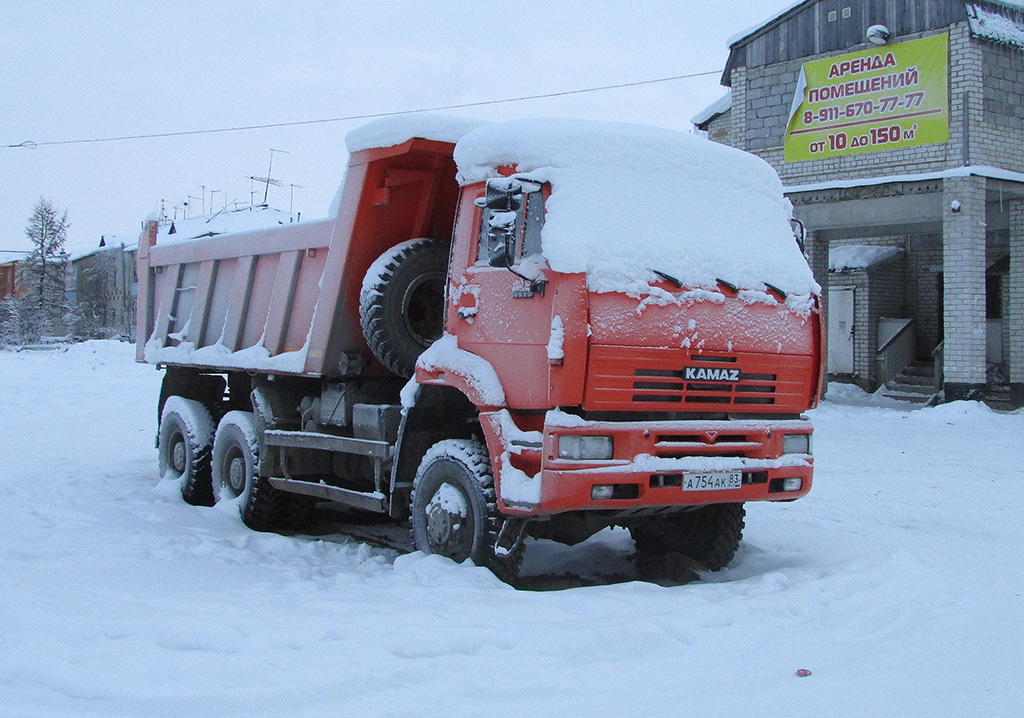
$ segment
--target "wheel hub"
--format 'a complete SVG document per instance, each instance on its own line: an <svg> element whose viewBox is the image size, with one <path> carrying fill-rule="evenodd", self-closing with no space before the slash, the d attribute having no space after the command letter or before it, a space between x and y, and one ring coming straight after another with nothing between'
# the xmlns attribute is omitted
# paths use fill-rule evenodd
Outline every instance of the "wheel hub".
<svg viewBox="0 0 1024 718"><path fill-rule="evenodd" d="M182 474L186 471L187 455L184 441L179 437L172 446L170 454L172 468L177 474Z"/></svg>
<svg viewBox="0 0 1024 718"><path fill-rule="evenodd" d="M235 493L240 495L243 491L245 487L245 476L246 470L245 461L243 457L238 456L231 459L228 469L228 478L230 486Z"/></svg>
<svg viewBox="0 0 1024 718"><path fill-rule="evenodd" d="M428 516L428 524L427 529L431 544L438 546L442 546L448 543L452 537L459 529L462 521L462 517L454 516L443 509L439 507L434 507L430 512Z"/></svg>
<svg viewBox="0 0 1024 718"><path fill-rule="evenodd" d="M446 483L440 486L426 506L426 531L428 541L433 552L460 562L470 556L472 545L472 527L468 517L468 504L465 497L460 490L450 484Z"/></svg>
<svg viewBox="0 0 1024 718"><path fill-rule="evenodd" d="M435 272L426 273L410 284L403 298L403 314L407 329L413 338L422 346L428 347L441 336L443 330L444 314L444 290L443 275Z"/></svg>

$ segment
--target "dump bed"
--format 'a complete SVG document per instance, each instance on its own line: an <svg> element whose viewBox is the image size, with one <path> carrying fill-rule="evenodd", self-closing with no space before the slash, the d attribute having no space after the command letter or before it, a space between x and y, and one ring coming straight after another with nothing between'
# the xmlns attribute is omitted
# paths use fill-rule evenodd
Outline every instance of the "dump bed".
<svg viewBox="0 0 1024 718"><path fill-rule="evenodd" d="M379 371L361 335L358 312L359 293L364 274L375 259L387 249L406 240L423 236L449 242L458 191L452 143L414 138L396 146L360 150L352 154L336 217L261 230L182 240L161 231L158 221L147 221L139 248L138 360L157 364L336 377L355 372Z"/></svg>
<svg viewBox="0 0 1024 718"><path fill-rule="evenodd" d="M157 222L148 222L139 253L140 299L140 324L148 328L145 343L139 342L139 359L150 362L223 368L270 369L298 373L306 372L307 342L318 297L318 286L328 259L335 222L326 220L229 235L156 244Z"/></svg>

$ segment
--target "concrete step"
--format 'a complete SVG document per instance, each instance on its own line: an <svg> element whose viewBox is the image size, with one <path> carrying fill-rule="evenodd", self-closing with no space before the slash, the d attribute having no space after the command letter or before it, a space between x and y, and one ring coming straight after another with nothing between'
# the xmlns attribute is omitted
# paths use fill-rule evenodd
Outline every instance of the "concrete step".
<svg viewBox="0 0 1024 718"><path fill-rule="evenodd" d="M930 373L926 375L919 375L907 372L903 372L890 382L911 385L926 386L931 388L935 388L935 383L934 376Z"/></svg>
<svg viewBox="0 0 1024 718"><path fill-rule="evenodd" d="M933 385L910 381L906 381L904 378L898 377L886 385L886 389L905 393L922 394L932 394L937 392L937 388Z"/></svg>
<svg viewBox="0 0 1024 718"><path fill-rule="evenodd" d="M1010 388L1005 386L990 387L986 391L984 401L990 408L1005 411L1013 411L1013 406L1011 400Z"/></svg>
<svg viewBox="0 0 1024 718"><path fill-rule="evenodd" d="M928 405L934 402L937 398L937 393L932 393L928 394L912 392L906 392L893 389L887 387L880 393L886 397L892 399L920 405Z"/></svg>
<svg viewBox="0 0 1024 718"><path fill-rule="evenodd" d="M926 378L933 381L935 373L934 367L921 367L907 366L901 373L902 375Z"/></svg>

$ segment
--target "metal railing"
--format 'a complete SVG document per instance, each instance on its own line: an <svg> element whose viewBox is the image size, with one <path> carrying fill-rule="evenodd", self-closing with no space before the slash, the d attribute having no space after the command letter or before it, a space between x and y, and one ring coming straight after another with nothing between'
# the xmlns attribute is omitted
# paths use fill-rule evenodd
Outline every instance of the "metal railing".
<svg viewBox="0 0 1024 718"><path fill-rule="evenodd" d="M879 383L884 385L893 380L904 369L911 364L915 356L916 340L914 319L880 318L878 330L880 344L876 355Z"/></svg>

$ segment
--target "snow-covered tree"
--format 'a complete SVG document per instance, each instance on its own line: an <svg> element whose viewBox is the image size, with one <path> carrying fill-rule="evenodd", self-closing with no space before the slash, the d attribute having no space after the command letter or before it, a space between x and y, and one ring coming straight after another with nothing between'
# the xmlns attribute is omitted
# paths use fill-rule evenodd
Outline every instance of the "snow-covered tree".
<svg viewBox="0 0 1024 718"><path fill-rule="evenodd" d="M21 314L21 302L13 297L8 297L0 301L0 347L16 345L24 343L26 335L26 327Z"/></svg>
<svg viewBox="0 0 1024 718"><path fill-rule="evenodd" d="M66 211L59 213L48 199L40 198L34 208L25 232L34 247L21 265L19 276L19 284L25 293L18 298L21 323L27 327L29 336L24 337L22 341L33 341L50 332L61 323L69 309L65 294L69 257L64 247L69 224Z"/></svg>

